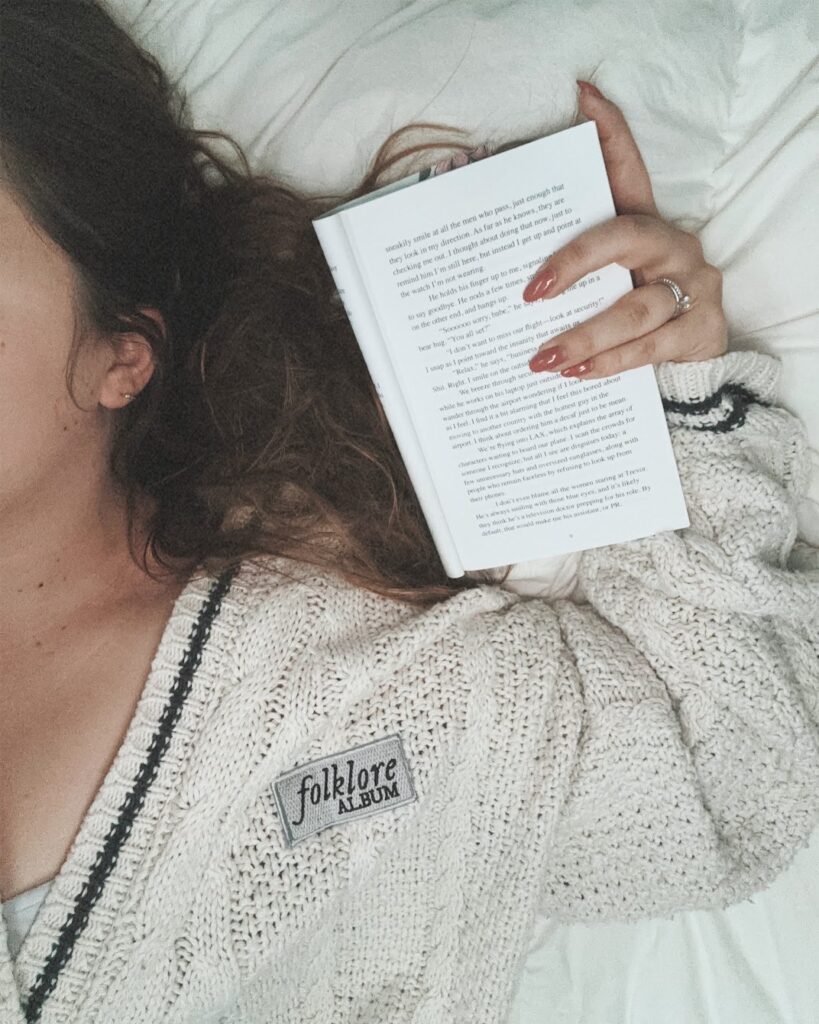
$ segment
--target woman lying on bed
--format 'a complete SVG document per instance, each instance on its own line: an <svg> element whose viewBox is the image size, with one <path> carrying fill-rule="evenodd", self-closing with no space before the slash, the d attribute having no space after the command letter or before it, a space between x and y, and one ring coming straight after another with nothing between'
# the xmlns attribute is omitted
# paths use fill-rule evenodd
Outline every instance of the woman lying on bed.
<svg viewBox="0 0 819 1024"><path fill-rule="evenodd" d="M539 908L561 920L628 920L738 902L768 884L805 844L819 816L818 588L787 563L795 535L795 504L806 484L806 448L800 422L777 405L778 361L757 353L727 353L719 276L694 238L659 219L644 166L617 108L586 90L580 109L597 120L619 213L549 257L554 293L612 260L633 269L638 287L608 310L555 340L564 354L546 367L596 377L654 361L692 526L582 554L583 602L527 600L480 574L452 581L444 573L310 223L344 197L310 198L232 164L187 124L164 74L94 2L5 0L0 5L0 531L3 783L0 846L0 1018L5 1021L380 1022L503 1021L530 923ZM381 151L358 192L370 190L390 163ZM669 277L692 301L685 307L656 277Z"/></svg>

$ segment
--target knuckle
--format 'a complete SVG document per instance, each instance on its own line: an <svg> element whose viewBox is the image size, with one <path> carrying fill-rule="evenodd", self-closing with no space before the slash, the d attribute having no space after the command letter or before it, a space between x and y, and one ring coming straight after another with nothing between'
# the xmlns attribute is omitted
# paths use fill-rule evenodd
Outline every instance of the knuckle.
<svg viewBox="0 0 819 1024"><path fill-rule="evenodd" d="M691 256L695 259L699 261L704 258L704 253L701 241L697 236L688 232L684 232L684 238L685 244Z"/></svg>
<svg viewBox="0 0 819 1024"><path fill-rule="evenodd" d="M650 310L646 303L640 299L634 299L626 308L625 312L629 328L639 331L646 327L650 320L651 316Z"/></svg>
<svg viewBox="0 0 819 1024"><path fill-rule="evenodd" d="M646 221L642 216L634 214L624 214L619 216L620 222L628 237L632 241L639 241L643 239L648 231L648 225Z"/></svg>
<svg viewBox="0 0 819 1024"><path fill-rule="evenodd" d="M705 264L702 273L706 286L711 290L713 290L717 295L721 295L722 291L723 276L721 271L716 267L710 264Z"/></svg>

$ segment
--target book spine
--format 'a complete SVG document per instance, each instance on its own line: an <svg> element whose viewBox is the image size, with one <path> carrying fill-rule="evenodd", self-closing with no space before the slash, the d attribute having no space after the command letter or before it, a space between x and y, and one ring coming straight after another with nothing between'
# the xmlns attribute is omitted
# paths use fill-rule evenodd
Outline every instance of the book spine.
<svg viewBox="0 0 819 1024"><path fill-rule="evenodd" d="M445 571L450 578L464 576L464 569L435 488L370 299L359 270L343 219L343 213L319 218L312 222L354 333L417 496Z"/></svg>

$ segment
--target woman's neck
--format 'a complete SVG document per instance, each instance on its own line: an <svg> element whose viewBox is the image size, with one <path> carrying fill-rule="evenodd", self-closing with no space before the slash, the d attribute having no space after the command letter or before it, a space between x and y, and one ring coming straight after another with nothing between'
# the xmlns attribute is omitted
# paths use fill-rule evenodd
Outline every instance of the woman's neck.
<svg viewBox="0 0 819 1024"><path fill-rule="evenodd" d="M0 613L4 643L30 636L33 622L67 625L83 610L107 606L143 593L147 599L175 586L171 580L158 584L133 560L128 543L128 525L124 498L111 487L94 493L91 489L64 496L63 501L44 501L26 517L19 511L16 522L0 513ZM143 502L137 521L137 552L144 540L148 506Z"/></svg>

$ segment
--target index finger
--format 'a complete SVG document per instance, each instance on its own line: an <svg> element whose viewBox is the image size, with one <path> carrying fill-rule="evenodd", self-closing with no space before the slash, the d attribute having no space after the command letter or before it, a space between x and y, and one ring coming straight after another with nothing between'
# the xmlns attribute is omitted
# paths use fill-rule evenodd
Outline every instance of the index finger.
<svg viewBox="0 0 819 1024"><path fill-rule="evenodd" d="M578 79L580 90L579 103L581 112L587 117L595 121L616 210L617 213L643 213L657 215L658 213L648 172L633 136L619 107L607 98L590 83Z"/></svg>
<svg viewBox="0 0 819 1024"><path fill-rule="evenodd" d="M690 235L691 242L683 240L684 231L654 216L634 214L620 215L586 229L550 255L523 291L523 301L530 302L545 297L554 298L577 281L591 272L615 263L630 270L656 265L661 260L667 261L669 251L678 251L686 262L695 258L695 242Z"/></svg>

